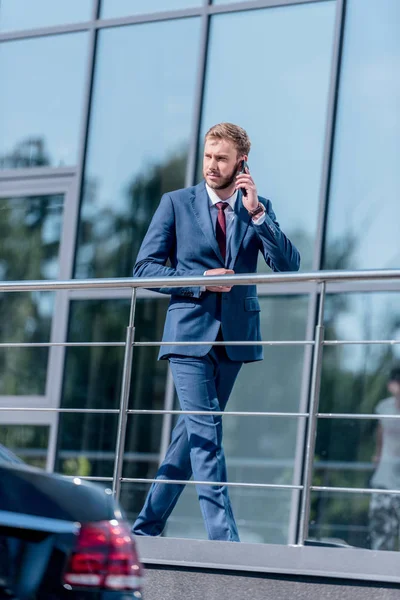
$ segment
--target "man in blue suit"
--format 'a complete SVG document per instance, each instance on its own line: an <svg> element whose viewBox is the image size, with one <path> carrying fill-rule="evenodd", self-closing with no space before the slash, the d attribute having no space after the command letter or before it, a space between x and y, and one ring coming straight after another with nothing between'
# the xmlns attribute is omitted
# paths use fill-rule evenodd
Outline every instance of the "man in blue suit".
<svg viewBox="0 0 400 600"><path fill-rule="evenodd" d="M203 162L204 181L196 186L164 194L143 241L134 270L134 277L214 276L256 272L259 251L272 271L297 271L301 260L298 251L280 229L270 201L258 196L255 184L247 167L241 172L250 151L250 141L246 132L240 127L229 123L220 123L206 133ZM163 336L159 359L168 359L182 410L211 412L224 410L242 363L262 360L262 347L258 345L212 346L214 341L255 341L261 339L259 314L260 308L255 285L242 286L172 287L158 290L171 295ZM184 487L182 483L162 483L163 479L185 481L194 476L201 509L210 540L240 541L228 494L225 458L222 443L222 417L213 415L180 415L173 432L171 444L156 477L160 481L152 485L143 508L133 527L134 534L155 536L161 533ZM204 345L174 345L185 341L211 342Z"/></svg>

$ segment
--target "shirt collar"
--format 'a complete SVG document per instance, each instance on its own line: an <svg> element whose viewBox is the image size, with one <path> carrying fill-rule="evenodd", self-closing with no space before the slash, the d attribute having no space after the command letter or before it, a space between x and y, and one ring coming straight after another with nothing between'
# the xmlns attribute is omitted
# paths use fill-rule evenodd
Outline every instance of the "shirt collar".
<svg viewBox="0 0 400 600"><path fill-rule="evenodd" d="M214 206L217 202L221 202L222 201L217 195L213 189L209 187L207 183L206 184L206 188L211 204L211 206ZM225 200L223 202L227 202L230 206L232 210L234 210L235 204L237 199L238 191L237 189L232 196Z"/></svg>

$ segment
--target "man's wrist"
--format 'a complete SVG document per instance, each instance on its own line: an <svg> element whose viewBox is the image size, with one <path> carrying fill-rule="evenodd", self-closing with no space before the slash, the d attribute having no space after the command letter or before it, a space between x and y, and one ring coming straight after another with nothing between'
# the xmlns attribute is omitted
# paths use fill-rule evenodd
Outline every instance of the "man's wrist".
<svg viewBox="0 0 400 600"><path fill-rule="evenodd" d="M256 208L252 210L248 210L248 213L250 217L254 220L257 220L262 215L265 213L265 208L263 204L259 202L257 207Z"/></svg>

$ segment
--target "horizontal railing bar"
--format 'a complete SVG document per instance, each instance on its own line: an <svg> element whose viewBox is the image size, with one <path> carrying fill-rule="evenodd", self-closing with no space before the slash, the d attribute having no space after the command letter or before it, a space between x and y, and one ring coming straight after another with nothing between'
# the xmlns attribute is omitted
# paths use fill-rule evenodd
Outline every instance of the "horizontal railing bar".
<svg viewBox="0 0 400 600"><path fill-rule="evenodd" d="M176 346L206 346L210 345L217 346L295 346L311 346L315 345L314 340L276 340L272 341L256 340L254 341L161 341L139 342L133 342L132 346L141 347L156 347L167 346L172 344ZM103 342L20 342L0 343L0 348L57 347L124 347L126 342ZM354 340L350 341L342 340L336 340L334 341L324 341L322 344L326 346L349 345L396 345L400 344L400 340L376 340L360 341Z"/></svg>
<svg viewBox="0 0 400 600"><path fill-rule="evenodd" d="M232 487L262 488L274 489L278 489L301 490L303 486L299 485L279 484L246 483L240 482L212 482L208 481L182 480L155 479L137 478L126 478L122 477L120 482L127 483L158 483L162 484L195 485L202 485L215 486L220 485Z"/></svg>
<svg viewBox="0 0 400 600"><path fill-rule="evenodd" d="M203 415L226 416L253 416L288 417L308 417L309 413L299 413L277 412L265 412L229 411L194 411L172 410L165 410L161 409L157 410L148 409L131 409L126 412L129 414L143 415L147 414L152 415Z"/></svg>
<svg viewBox="0 0 400 600"><path fill-rule="evenodd" d="M0 348L10 348L43 347L121 347L125 346L125 342L44 342L22 343L0 343Z"/></svg>
<svg viewBox="0 0 400 600"><path fill-rule="evenodd" d="M256 274L226 275L219 277L205 276L150 278L119 278L99 279L28 281L0 282L0 292L35 291L47 291L67 289L96 289L119 288L158 288L185 287L214 285L242 285L266 283L270 284L304 282L326 282L383 280L400 279L400 270L389 269L385 270L335 271L320 271L301 273L297 272L265 274ZM187 298L188 302L196 299Z"/></svg>
<svg viewBox="0 0 400 600"><path fill-rule="evenodd" d="M400 414L395 415L383 414L371 414L365 413L367 414L357 413L353 414L349 413L318 413L317 417L325 419L360 419L358 420L365 419L375 420L378 419L400 419Z"/></svg>
<svg viewBox="0 0 400 600"><path fill-rule="evenodd" d="M68 475L64 475L62 476L67 477L70 479L78 479L90 481L111 481L112 483L113 477L89 476L74 475L72 476Z"/></svg>
<svg viewBox="0 0 400 600"><path fill-rule="evenodd" d="M235 416L259 416L282 417L308 417L308 413L266 412L227 411L189 411L173 410L129 409L126 414L147 415L165 415L169 414L174 415L194 415ZM51 412L62 413L82 413L105 414L118 414L120 409L97 409L91 408L85 409L61 408L39 407L0 407L0 411L6 412L13 411Z"/></svg>
<svg viewBox="0 0 400 600"><path fill-rule="evenodd" d="M312 346L316 343L312 340L282 340L266 341L256 340L254 341L165 341L143 342L133 342L132 346L143 347L150 347L167 346L172 344L176 346L205 346L209 345L218 346L253 346L258 345L263 346L300 346L307 345ZM0 348L54 347L121 347L125 346L125 342L11 342L9 343L0 343ZM386 345L395 345L400 344L400 340L384 340L354 341L336 340L334 341L326 341L322 344L327 346L348 345Z"/></svg>
<svg viewBox="0 0 400 600"><path fill-rule="evenodd" d="M178 346L206 346L210 345L217 346L242 346L269 345L271 346L275 345L279 346L298 345L313 345L316 343L312 340L308 341L303 340L299 341L262 341L256 340L258 341L167 341L145 342L134 342L133 346L167 346L171 345Z"/></svg>
<svg viewBox="0 0 400 600"><path fill-rule="evenodd" d="M371 345L375 344L380 345L388 344L393 345L400 344L400 340L327 340L322 343L326 346L347 345Z"/></svg>
<svg viewBox="0 0 400 600"><path fill-rule="evenodd" d="M161 415L182 415L186 414L191 415L240 416L256 416L307 418L309 413L275 412L261 411L263 412L239 411L191 411L171 410L162 410L131 409L126 412L129 414L144 415L148 414ZM0 406L0 412L24 412L22 411L37 412L72 413L114 414L118 414L120 409L72 408L34 407L24 406L26 407L6 407ZM366 414L336 413L318 413L318 418L335 419L369 419L373 420L380 419L400 419L400 415Z"/></svg>
<svg viewBox="0 0 400 600"><path fill-rule="evenodd" d="M196 342L188 341L180 342L176 341L172 342L163 342L159 341L151 342L133 342L132 346L139 346L143 347L150 346L164 346L172 344L178 346L191 346L195 345L206 346L210 345L217 346L228 346L242 345L246 346L261 345L276 345L280 346L293 345L314 345L314 341L309 341L222 341L200 341ZM125 342L36 342L13 342L11 343L0 343L0 348L15 348L38 347L121 347L125 346Z"/></svg>
<svg viewBox="0 0 400 600"><path fill-rule="evenodd" d="M311 486L311 490L314 491L335 492L367 494L383 494L400 495L400 490L365 488L358 488L340 487L318 486Z"/></svg>
<svg viewBox="0 0 400 600"><path fill-rule="evenodd" d="M10 411L11 412L22 412L26 411L31 412L43 412L66 413L86 413L109 414L118 414L120 409L96 409L92 408L84 409L62 408L40 407L31 407L27 406L23 407L4 407L0 406L0 412Z"/></svg>
<svg viewBox="0 0 400 600"><path fill-rule="evenodd" d="M93 450L89 451L80 449L78 450L60 450L58 453L59 458L63 459L81 457L96 460L114 460L115 455L115 451L99 451ZM160 459L160 454L157 453L124 452L124 460L131 462L136 462L158 463ZM43 454L46 455L47 450L44 450ZM22 451L23 454L27 456L26 452Z"/></svg>
<svg viewBox="0 0 400 600"><path fill-rule="evenodd" d="M311 346L315 345L314 340L278 340L270 341L257 340L253 341L161 341L139 342L133 342L132 346L142 347L167 346L172 344L176 346L206 346L210 345L217 346L295 346ZM54 347L121 347L125 346L125 342L103 342L20 342L0 343L0 348ZM327 346L348 345L396 345L400 344L400 340L372 340L364 341L353 340L349 341L343 340L335 340L333 341L324 341L323 345Z"/></svg>

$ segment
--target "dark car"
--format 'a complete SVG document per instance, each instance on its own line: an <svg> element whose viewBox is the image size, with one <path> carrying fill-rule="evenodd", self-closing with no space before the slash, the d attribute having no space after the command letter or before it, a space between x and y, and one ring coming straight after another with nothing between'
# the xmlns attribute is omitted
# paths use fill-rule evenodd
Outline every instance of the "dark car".
<svg viewBox="0 0 400 600"><path fill-rule="evenodd" d="M69 599L74 600L133 600L142 598L141 588L143 573L129 525L125 519L111 491L77 478L69 478L49 473L26 465L7 449L0 445L0 599L43 600Z"/></svg>

